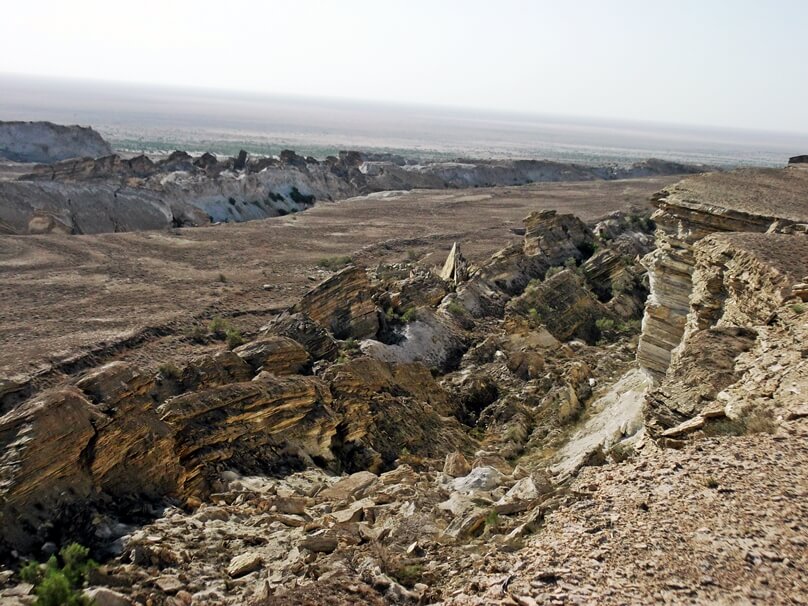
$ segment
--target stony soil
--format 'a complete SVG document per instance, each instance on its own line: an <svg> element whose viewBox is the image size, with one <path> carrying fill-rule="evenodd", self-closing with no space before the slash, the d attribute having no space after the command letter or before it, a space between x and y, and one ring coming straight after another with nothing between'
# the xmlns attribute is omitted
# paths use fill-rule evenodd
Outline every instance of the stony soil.
<svg viewBox="0 0 808 606"><path fill-rule="evenodd" d="M778 433L704 439L691 443L683 450L658 450L649 445L640 456L620 464L585 468L571 487L581 499L548 515L543 527L523 550L511 555L492 548L477 565L459 571L450 584L456 588L448 605L490 604L807 604L808 596L808 419L785 423Z"/></svg>

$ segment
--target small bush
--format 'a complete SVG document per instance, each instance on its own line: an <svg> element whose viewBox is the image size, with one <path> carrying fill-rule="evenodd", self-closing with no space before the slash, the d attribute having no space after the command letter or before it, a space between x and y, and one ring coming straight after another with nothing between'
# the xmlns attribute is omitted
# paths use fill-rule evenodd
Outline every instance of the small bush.
<svg viewBox="0 0 808 606"><path fill-rule="evenodd" d="M801 314L805 312L806 306L801 303L797 303L793 305L792 304L791 308L793 312L797 314Z"/></svg>
<svg viewBox="0 0 808 606"><path fill-rule="evenodd" d="M359 342L354 338L350 338L342 342L342 349L346 351L357 351L360 347Z"/></svg>
<svg viewBox="0 0 808 606"><path fill-rule="evenodd" d="M548 279L566 269L562 266L553 266L548 269L545 275L545 279Z"/></svg>
<svg viewBox="0 0 808 606"><path fill-rule="evenodd" d="M602 332L611 330L614 328L615 324L614 320L607 318L598 318L595 323L596 327Z"/></svg>
<svg viewBox="0 0 808 606"><path fill-rule="evenodd" d="M711 489L715 489L719 487L719 483L714 477L710 476L708 476L705 480L705 485L706 487Z"/></svg>
<svg viewBox="0 0 808 606"><path fill-rule="evenodd" d="M565 260L564 265L566 269L576 270L578 266L578 265L574 257L570 257Z"/></svg>
<svg viewBox="0 0 808 606"><path fill-rule="evenodd" d="M230 327L225 330L225 338L228 348L231 350L245 343L245 340L240 332L234 328Z"/></svg>
<svg viewBox="0 0 808 606"><path fill-rule="evenodd" d="M496 529L499 523L499 518L498 514L496 510L493 509L488 512L484 521L486 528Z"/></svg>
<svg viewBox="0 0 808 606"><path fill-rule="evenodd" d="M224 333L229 327L229 323L224 319L219 316L215 316L210 322L208 327L210 332L218 336L224 335Z"/></svg>
<svg viewBox="0 0 808 606"><path fill-rule="evenodd" d="M417 311L416 307L412 306L407 308L401 316L401 321L406 324L411 322L417 319Z"/></svg>
<svg viewBox="0 0 808 606"><path fill-rule="evenodd" d="M318 267L332 271L337 271L353 263L353 260L351 256L337 256L320 259L317 263Z"/></svg>
<svg viewBox="0 0 808 606"><path fill-rule="evenodd" d="M89 550L75 542L63 548L59 553L63 565L60 567L56 556L51 556L44 566L34 562L29 562L21 568L20 575L23 581L35 585L35 590L36 597L35 606L91 606L91 601L82 595L82 589L87 579L88 573L98 565L89 558Z"/></svg>
<svg viewBox="0 0 808 606"><path fill-rule="evenodd" d="M217 281L221 283L225 283L227 282L227 278L224 273L219 273L217 277Z"/></svg>

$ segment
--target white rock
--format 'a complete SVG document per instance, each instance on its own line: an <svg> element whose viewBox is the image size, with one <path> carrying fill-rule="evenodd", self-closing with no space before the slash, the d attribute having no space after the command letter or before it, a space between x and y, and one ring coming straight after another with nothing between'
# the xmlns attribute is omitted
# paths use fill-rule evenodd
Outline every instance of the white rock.
<svg viewBox="0 0 808 606"><path fill-rule="evenodd" d="M464 477L454 479L453 486L456 491L463 492L470 492L476 490L491 490L499 486L503 479L503 474L493 467L477 467Z"/></svg>

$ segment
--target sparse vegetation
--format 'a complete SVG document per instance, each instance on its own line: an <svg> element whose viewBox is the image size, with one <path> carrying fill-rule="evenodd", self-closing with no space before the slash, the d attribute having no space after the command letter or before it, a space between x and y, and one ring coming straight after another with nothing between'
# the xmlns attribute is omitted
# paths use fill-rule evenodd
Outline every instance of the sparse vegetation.
<svg viewBox="0 0 808 606"><path fill-rule="evenodd" d="M417 308L414 306L409 306L401 315L401 321L406 324L411 322L417 319Z"/></svg>
<svg viewBox="0 0 808 606"><path fill-rule="evenodd" d="M703 429L704 434L711 437L726 436L736 436L743 435L746 430L745 424L740 420L725 418L713 420L706 423Z"/></svg>
<svg viewBox="0 0 808 606"><path fill-rule="evenodd" d="M86 582L88 573L98 565L89 557L89 550L77 543L70 543L59 552L59 557L51 556L45 564L30 562L23 566L20 571L20 576L23 581L34 585L36 597L35 606L91 606L92 602L82 595L82 589Z"/></svg>
<svg viewBox="0 0 808 606"><path fill-rule="evenodd" d="M225 340L228 347L231 350L245 343L245 340L242 335L240 331L234 328L230 327L225 330Z"/></svg>
<svg viewBox="0 0 808 606"><path fill-rule="evenodd" d="M446 308L449 313L455 316L461 316L465 315L466 311L464 307L457 302L453 301L448 304Z"/></svg>
<svg viewBox="0 0 808 606"><path fill-rule="evenodd" d="M228 321L216 315L209 324L209 330L215 338L225 340L228 348L232 350L245 342L241 332Z"/></svg>
<svg viewBox="0 0 808 606"><path fill-rule="evenodd" d="M486 515L484 523L487 529L495 530L498 526L499 522L499 518L498 513L495 509L491 509Z"/></svg>
<svg viewBox="0 0 808 606"><path fill-rule="evenodd" d="M217 277L217 281L221 283L225 283L227 282L227 278L224 273L219 273Z"/></svg>
<svg viewBox="0 0 808 606"><path fill-rule="evenodd" d="M568 257L565 261L563 266L567 269L576 270L578 266L577 262L574 257Z"/></svg>
<svg viewBox="0 0 808 606"><path fill-rule="evenodd" d="M561 266L553 266L548 269L545 275L545 280L549 279L553 276L559 273L565 269L565 267Z"/></svg>
<svg viewBox="0 0 808 606"><path fill-rule="evenodd" d="M711 489L715 489L719 487L719 483L714 477L710 476L707 476L704 481L706 487Z"/></svg>
<svg viewBox="0 0 808 606"><path fill-rule="evenodd" d="M351 256L336 256L320 259L317 263L318 267L331 271L337 271L353 263L353 260Z"/></svg>
<svg viewBox="0 0 808 606"><path fill-rule="evenodd" d="M792 311L797 314L801 314L805 312L806 307L804 304L800 303L796 303L791 306Z"/></svg>

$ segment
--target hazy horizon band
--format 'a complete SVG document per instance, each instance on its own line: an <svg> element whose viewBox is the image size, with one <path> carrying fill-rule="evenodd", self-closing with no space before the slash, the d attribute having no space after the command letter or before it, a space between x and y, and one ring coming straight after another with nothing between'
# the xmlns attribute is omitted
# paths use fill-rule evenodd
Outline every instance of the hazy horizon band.
<svg viewBox="0 0 808 606"><path fill-rule="evenodd" d="M0 120L38 120L94 126L119 151L156 153L180 149L230 154L242 149L258 154L275 154L285 147L320 158L346 148L387 152L424 158L525 158L587 163L628 163L652 157L675 161L732 166L781 166L808 146L805 136L715 128L660 125L637 122L504 113L314 98L295 98L248 93L225 92L14 76L0 74Z"/></svg>

